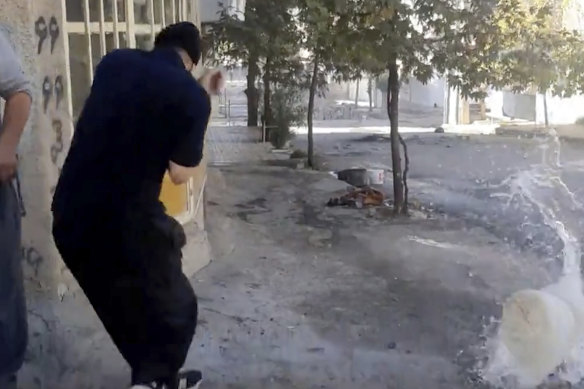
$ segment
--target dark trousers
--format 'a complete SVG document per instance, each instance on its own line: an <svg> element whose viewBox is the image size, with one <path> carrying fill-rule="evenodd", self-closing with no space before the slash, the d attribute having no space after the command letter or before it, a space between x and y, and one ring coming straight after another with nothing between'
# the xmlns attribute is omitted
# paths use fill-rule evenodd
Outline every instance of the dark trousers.
<svg viewBox="0 0 584 389"><path fill-rule="evenodd" d="M22 366L27 343L27 321L24 288L23 284L21 238L21 206L14 185L10 183L0 183L0 389L11 386L16 371Z"/></svg>
<svg viewBox="0 0 584 389"><path fill-rule="evenodd" d="M132 384L139 384L172 379L183 365L195 331L197 316L197 300L191 285L182 271L181 250L186 241L182 226L172 218L156 213L131 212L121 218L104 215L88 218L79 217L68 221L55 215L53 230L54 239L63 259L77 280L115 344L132 369Z"/></svg>

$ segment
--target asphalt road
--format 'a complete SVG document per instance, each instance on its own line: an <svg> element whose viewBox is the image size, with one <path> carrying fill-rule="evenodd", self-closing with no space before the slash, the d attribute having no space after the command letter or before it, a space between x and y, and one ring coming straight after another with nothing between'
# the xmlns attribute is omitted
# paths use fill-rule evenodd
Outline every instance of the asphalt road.
<svg viewBox="0 0 584 389"><path fill-rule="evenodd" d="M541 211L528 200L508 196L516 193L511 186L514 176L530 174L543 166L545 150L556 146L553 140L538 138L522 138L506 136L465 136L429 133L425 134L405 134L411 162L409 176L411 197L436 210L462 218L471 225L483 227L521 249L531 251L549 261L550 271L557 271L563 245L555 232L545 225ZM315 143L321 169L333 171L354 167L374 167L391 168L390 144L387 135L361 134L321 134L315 136ZM564 189L557 183L545 190L540 188L534 193L544 206L555 211L557 220L563 222L578 238L584 231L581 221L584 210L575 204ZM562 166L559 170L562 181L578 200L584 192L584 143L561 141L559 147ZM304 149L306 145L305 137L297 137L294 141L295 148ZM392 193L390 171L386 175L386 193ZM550 184L553 175L548 175Z"/></svg>

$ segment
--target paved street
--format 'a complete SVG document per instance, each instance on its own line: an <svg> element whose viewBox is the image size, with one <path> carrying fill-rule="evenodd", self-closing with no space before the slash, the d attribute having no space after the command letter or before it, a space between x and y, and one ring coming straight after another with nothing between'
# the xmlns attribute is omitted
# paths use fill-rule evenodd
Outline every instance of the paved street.
<svg viewBox="0 0 584 389"><path fill-rule="evenodd" d="M474 371L488 354L482 347L490 319L501 317L500 304L509 294L527 287L540 287L554 281L559 273L562 246L555 233L543 223L540 211L524 201L507 201L514 182L508 179L516 173L531 172L541 161L548 140L498 136L465 136L430 134L405 134L412 161L410 180L412 200L434 210L410 220L393 220L382 209L371 211L323 207L327 199L347 186L324 173L242 164L211 169L207 196L209 233L216 260L193 280L201 299L201 326L188 363L207 371L209 389L243 388L299 389L318 388L418 389L428 387L451 389L495 388L480 381ZM358 166L390 168L389 142L382 134L319 134L315 137L321 168L326 171ZM554 186L552 192L536 192L533 197L551 206L574 233L581 234L582 211L565 193ZM580 156L584 143L562 142L562 177L578 199L584 189ZM301 135L294 142L297 149L306 147ZM544 388L559 388L552 383Z"/></svg>
<svg viewBox="0 0 584 389"><path fill-rule="evenodd" d="M508 198L499 196L509 194L510 188L502 183L513 174L531 169L534 165L541 164L545 145L554 145L541 138L529 139L505 136L461 136L428 133L424 134L405 134L411 161L409 177L412 197L453 215L461 216L476 225L492 229L494 233L523 249L534 251L539 255L546 256L551 259L557 255L561 247L555 235L543 226L539 212L524 203L507 205ZM388 137L380 134L320 134L315 137L316 151L321 157L321 170L339 170L352 167L379 167L390 169L391 164ZM562 179L574 193L576 198L581 198L584 193L584 166L581 162L584 149L584 143L577 141L561 141ZM573 207L565 196L559 199L565 221L580 235L584 234L580 220L584 220L584 211L580 209L570 211ZM305 136L298 136L294 142L295 147L305 149ZM386 182L387 192L391 193L391 173L389 171ZM551 196L546 201L550 204Z"/></svg>
<svg viewBox="0 0 584 389"><path fill-rule="evenodd" d="M500 302L509 294L524 287L549 283L550 277L535 254L519 252L486 228L467 225L463 219L436 215L428 219L394 220L382 208L373 211L325 207L328 198L345 189L346 185L327 174L286 168L241 165L210 169L207 196L207 224L215 260L192 280L201 302L200 326L187 365L202 368L208 378L205 389L250 388L283 389L348 389L360 386L369 389L418 389L422 388L471 389L483 388L473 371L485 353L480 350L485 329L491 317L500 315Z"/></svg>

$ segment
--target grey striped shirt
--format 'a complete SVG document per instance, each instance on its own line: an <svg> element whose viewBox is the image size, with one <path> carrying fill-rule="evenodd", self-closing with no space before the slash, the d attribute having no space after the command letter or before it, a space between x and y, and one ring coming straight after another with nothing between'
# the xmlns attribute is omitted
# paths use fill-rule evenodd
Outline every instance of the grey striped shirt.
<svg viewBox="0 0 584 389"><path fill-rule="evenodd" d="M22 92L26 92L32 99L32 90L30 82L24 73L20 62L4 32L0 30L0 98L6 100L15 93ZM1 122L1 111L0 113L0 124Z"/></svg>

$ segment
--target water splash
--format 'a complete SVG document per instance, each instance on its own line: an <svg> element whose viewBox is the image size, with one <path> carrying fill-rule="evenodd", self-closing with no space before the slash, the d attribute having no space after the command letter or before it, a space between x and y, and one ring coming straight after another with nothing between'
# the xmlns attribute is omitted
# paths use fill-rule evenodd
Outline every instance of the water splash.
<svg viewBox="0 0 584 389"><path fill-rule="evenodd" d="M485 381L496 387L509 389L534 388L541 384L548 387L559 381L576 384L584 380L584 299L581 274L581 249L576 234L584 207L562 179L561 144L554 130L550 137L541 143L542 162L526 170L520 171L504 180L500 186L507 191L494 194L493 196L507 199L507 207L514 203L538 212L544 225L553 231L563 243L562 256L562 275L557 282L539 291L526 291L517 293L505 306L507 329L512 328L516 333L501 331L506 327L495 319L485 330L486 341L483 346L486 357L478 366L479 373ZM534 308L524 312L522 305ZM555 320L561 314L562 320ZM510 316L516 321L511 323Z"/></svg>

